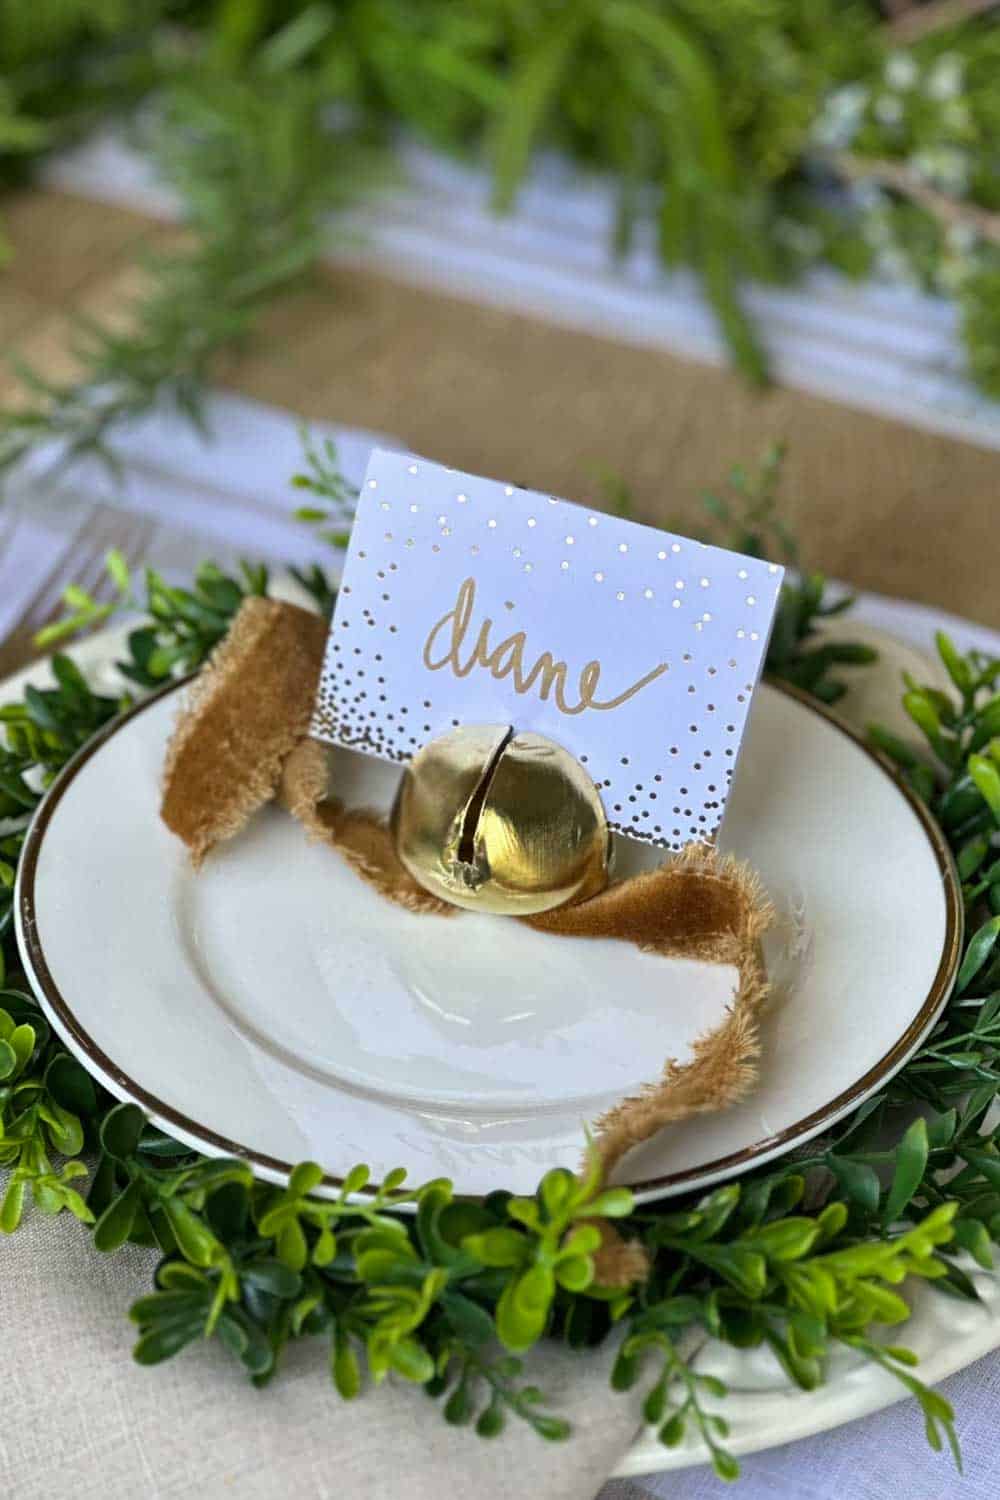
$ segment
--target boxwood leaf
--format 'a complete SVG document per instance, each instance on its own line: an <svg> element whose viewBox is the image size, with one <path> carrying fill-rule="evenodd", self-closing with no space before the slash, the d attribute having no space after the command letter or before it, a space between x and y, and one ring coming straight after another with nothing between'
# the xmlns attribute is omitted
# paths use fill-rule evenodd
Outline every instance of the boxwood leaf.
<svg viewBox="0 0 1000 1500"><path fill-rule="evenodd" d="M535 1343L544 1330L555 1289L554 1274L548 1266L534 1265L522 1274L508 1282L498 1302L496 1314L497 1333L502 1343L513 1352L522 1352Z"/></svg>
<svg viewBox="0 0 1000 1500"><path fill-rule="evenodd" d="M7 1233L13 1233L20 1221L23 1210L25 1191L25 1183L23 1179L13 1176L8 1183L0 1208L0 1231Z"/></svg>
<svg viewBox="0 0 1000 1500"><path fill-rule="evenodd" d="M145 1365L153 1365L171 1357L201 1335L203 1326L200 1320L186 1323L170 1324L158 1327L142 1336L133 1349L133 1358L139 1363Z"/></svg>
<svg viewBox="0 0 1000 1500"><path fill-rule="evenodd" d="M179 1249L183 1256L196 1266L207 1266L211 1264L218 1242L205 1223L185 1204L175 1196L162 1199L161 1205L175 1237Z"/></svg>
<svg viewBox="0 0 1000 1500"><path fill-rule="evenodd" d="M954 1222L953 1226L955 1242L970 1254L982 1268L989 1270L994 1265L991 1238L985 1227L979 1220L958 1218Z"/></svg>
<svg viewBox="0 0 1000 1500"><path fill-rule="evenodd" d="M338 1333L335 1338L332 1352L331 1371L335 1387L342 1399L349 1400L353 1399L359 1394L361 1386L361 1375L359 1363L354 1348L348 1339Z"/></svg>
<svg viewBox="0 0 1000 1500"><path fill-rule="evenodd" d="M869 1213L877 1212L880 1195L880 1184L878 1176L872 1166L828 1153L825 1159L828 1167L834 1174L847 1198Z"/></svg>
<svg viewBox="0 0 1000 1500"><path fill-rule="evenodd" d="M1000 914L991 918L981 926L968 943L963 961L960 968L955 988L955 995L962 994L986 963L993 951L1000 929Z"/></svg>
<svg viewBox="0 0 1000 1500"><path fill-rule="evenodd" d="M126 1242L133 1226L140 1201L140 1187L137 1181L132 1181L107 1207L98 1220L93 1233L94 1244L99 1251L112 1252Z"/></svg>
<svg viewBox="0 0 1000 1500"><path fill-rule="evenodd" d="M145 1118L141 1109L133 1103L123 1102L114 1107L104 1118L100 1131L101 1144L107 1153L119 1160L125 1160L135 1153L145 1122Z"/></svg>
<svg viewBox="0 0 1000 1500"><path fill-rule="evenodd" d="M404 1337L391 1345L389 1352L389 1362L392 1369L404 1378L421 1385L431 1379L435 1372L434 1362L427 1350L413 1337Z"/></svg>
<svg viewBox="0 0 1000 1500"><path fill-rule="evenodd" d="M461 1341L471 1347L481 1347L495 1338L495 1326L492 1318L486 1310L470 1298L456 1291L447 1291L441 1298L441 1308L451 1328Z"/></svg>
<svg viewBox="0 0 1000 1500"><path fill-rule="evenodd" d="M301 1289L301 1277L277 1259L263 1259L251 1263L243 1273L244 1281L280 1299L289 1300L297 1296Z"/></svg>
<svg viewBox="0 0 1000 1500"><path fill-rule="evenodd" d="M97 1098L95 1086L90 1076L77 1060L65 1053L58 1053L47 1066L44 1078L46 1088L59 1105L66 1110L80 1116L93 1114L97 1108Z"/></svg>
<svg viewBox="0 0 1000 1500"><path fill-rule="evenodd" d="M479 1437L488 1439L498 1436L501 1432L505 1424L504 1412L499 1405L491 1403L482 1413L477 1421L475 1430Z"/></svg>
<svg viewBox="0 0 1000 1500"><path fill-rule="evenodd" d="M920 1116L910 1125L897 1149L894 1176L883 1210L883 1222L888 1225L898 1218L920 1184L926 1168L929 1151L929 1143L926 1121Z"/></svg>
<svg viewBox="0 0 1000 1500"><path fill-rule="evenodd" d="M323 1180L323 1168L313 1162L301 1162L293 1170L289 1179L289 1191L298 1196L305 1196L312 1192Z"/></svg>

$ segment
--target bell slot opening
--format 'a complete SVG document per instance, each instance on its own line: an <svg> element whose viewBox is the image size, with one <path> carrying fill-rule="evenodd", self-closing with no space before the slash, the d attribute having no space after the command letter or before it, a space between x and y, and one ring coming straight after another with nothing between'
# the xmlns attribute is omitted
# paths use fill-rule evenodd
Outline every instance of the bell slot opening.
<svg viewBox="0 0 1000 1500"><path fill-rule="evenodd" d="M475 862L475 839L480 817L501 759L516 731L509 727L485 765L480 779L464 811L457 853L459 862L472 866Z"/></svg>

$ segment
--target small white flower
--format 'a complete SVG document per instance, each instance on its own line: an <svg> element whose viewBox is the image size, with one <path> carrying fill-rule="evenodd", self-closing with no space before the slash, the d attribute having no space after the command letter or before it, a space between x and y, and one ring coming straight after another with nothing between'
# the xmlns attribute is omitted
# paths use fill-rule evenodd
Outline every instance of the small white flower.
<svg viewBox="0 0 1000 1500"><path fill-rule="evenodd" d="M828 97L813 129L813 138L818 146L828 149L843 149L850 145L862 123L869 98L868 88L859 84L851 84L838 89Z"/></svg>
<svg viewBox="0 0 1000 1500"><path fill-rule="evenodd" d="M930 184L953 196L961 196L967 190L969 177L968 164L965 155L957 149L942 146L929 148L916 152L911 160L914 170Z"/></svg>
<svg viewBox="0 0 1000 1500"><path fill-rule="evenodd" d="M949 226L946 232L946 243L948 250L958 255L967 255L975 248L979 241L979 234L975 227L968 223L956 223Z"/></svg>
<svg viewBox="0 0 1000 1500"><path fill-rule="evenodd" d="M888 126L892 126L900 123L903 117L903 104L896 96L888 94L881 94L875 102L874 109L875 116L879 123Z"/></svg>
<svg viewBox="0 0 1000 1500"><path fill-rule="evenodd" d="M910 264L904 253L896 248L886 248L877 255L875 265L877 274L887 280L896 282L913 280Z"/></svg>
<svg viewBox="0 0 1000 1500"><path fill-rule="evenodd" d="M882 188L874 180L859 180L851 186L852 199L861 211L870 214L878 213L886 207L886 196Z"/></svg>
<svg viewBox="0 0 1000 1500"><path fill-rule="evenodd" d="M954 99L961 91L964 81L964 60L959 54L948 52L939 56L930 69L925 86L928 96L939 101Z"/></svg>
<svg viewBox="0 0 1000 1500"><path fill-rule="evenodd" d="M854 116L862 113L868 103L869 93L868 87L858 82L840 87L830 96L829 105L830 111L840 116Z"/></svg>
<svg viewBox="0 0 1000 1500"><path fill-rule="evenodd" d="M885 65L884 76L888 85L895 89L907 89L913 86L916 81L918 72L917 65L912 56L906 53L900 52L891 54Z"/></svg>

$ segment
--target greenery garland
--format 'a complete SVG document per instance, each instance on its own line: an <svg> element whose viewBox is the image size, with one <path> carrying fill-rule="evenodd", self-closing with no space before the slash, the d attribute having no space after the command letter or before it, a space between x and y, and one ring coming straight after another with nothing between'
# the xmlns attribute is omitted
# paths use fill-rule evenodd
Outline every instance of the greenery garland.
<svg viewBox="0 0 1000 1500"><path fill-rule="evenodd" d="M972 377L988 392L1000 396L1000 27L985 0L891 0L575 0L264 0L5 0L0 15L0 182L21 183L39 159L109 116L127 116L131 133L177 196L188 243L148 265L149 283L134 305L132 330L80 323L77 377L53 384L22 368L24 391L0 416L0 476L39 441L57 439L71 452L103 450L106 434L166 395L194 415L205 371L220 353L253 330L265 305L300 281L319 259L329 212L372 190L384 173L376 164L402 130L448 152L471 153L493 168L497 209L509 209L536 153L553 148L615 184L614 250L624 253L640 225L653 232L665 266L688 264L698 274L737 364L753 380L766 378L766 359L741 295L747 281L789 282L816 265L913 284L956 301Z"/></svg>
<svg viewBox="0 0 1000 1500"><path fill-rule="evenodd" d="M67 656L53 658L54 683L0 709L0 958L11 965L0 990L0 1164L10 1169L0 1209L0 1231L16 1231L30 1195L37 1212L75 1214L105 1253L130 1242L159 1250L152 1291L132 1307L138 1362L156 1364L203 1337L217 1337L259 1385L277 1374L288 1341L309 1335L327 1339L334 1387L347 1400L393 1371L440 1399L445 1419L493 1437L512 1415L549 1440L568 1436L569 1422L547 1411L542 1393L524 1378L524 1357L543 1336L585 1349L623 1331L611 1383L620 1391L646 1379L645 1416L669 1447L693 1430L705 1441L720 1476L734 1478L739 1466L726 1450L723 1383L692 1368L687 1351L692 1332L743 1348L767 1344L794 1383L809 1390L824 1382L830 1352L845 1345L891 1372L920 1402L933 1447L946 1438L958 1458L950 1405L913 1374L914 1356L880 1334L910 1315L896 1287L908 1276L927 1279L952 1296L977 1298L958 1252L989 1268L1000 1232L1000 1132L990 1113L1000 1090L1000 862L993 849L1000 820L1000 661L937 641L955 691L949 694L907 680L904 705L928 740L927 756L879 730L872 736L942 825L957 860L970 927L954 996L931 1036L901 1072L802 1160L779 1162L697 1197L637 1208L630 1192L555 1168L531 1197L495 1191L480 1202L456 1200L446 1180L409 1188L400 1169L367 1196L368 1168L354 1167L337 1199L316 1198L322 1167L303 1162L283 1189L256 1180L244 1161L205 1159L151 1127L135 1104L115 1104L56 1040L13 964L13 882L27 822L58 769L131 699L205 659L247 594L267 592L267 573L253 566L232 577L206 563L186 590L146 571L142 622L129 635L122 697L96 694ZM821 575L786 585L767 667L832 701L843 688L830 673L871 658L863 648L815 641L816 622L849 601L830 603ZM762 554L793 548L775 511L776 456L756 476L737 472L727 493L707 497L717 538ZM309 449L309 468L296 482L310 493L309 519L337 533L351 499L328 450ZM68 616L49 637L96 623L108 608L71 588ZM123 604L136 605L136 589L119 554L107 564ZM335 596L329 581L318 567L301 579L326 608ZM85 1198L75 1185L88 1175L87 1152L97 1158Z"/></svg>

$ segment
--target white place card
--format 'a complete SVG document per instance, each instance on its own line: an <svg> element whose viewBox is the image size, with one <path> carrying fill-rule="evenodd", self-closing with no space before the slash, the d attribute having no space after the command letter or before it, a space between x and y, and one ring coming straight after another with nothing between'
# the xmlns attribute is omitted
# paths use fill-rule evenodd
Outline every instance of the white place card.
<svg viewBox="0 0 1000 1500"><path fill-rule="evenodd" d="M509 485L457 472L413 456L375 450L362 489L327 648L312 730L316 738L395 761L407 761L429 740L459 724L496 723L539 732L565 746L584 764L601 792L610 826L630 836L673 848L711 839L720 824L752 697L763 662L784 571L780 567Z"/></svg>

